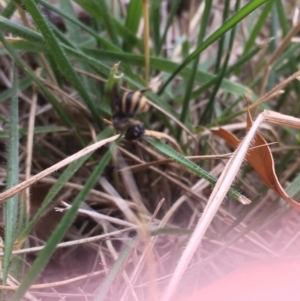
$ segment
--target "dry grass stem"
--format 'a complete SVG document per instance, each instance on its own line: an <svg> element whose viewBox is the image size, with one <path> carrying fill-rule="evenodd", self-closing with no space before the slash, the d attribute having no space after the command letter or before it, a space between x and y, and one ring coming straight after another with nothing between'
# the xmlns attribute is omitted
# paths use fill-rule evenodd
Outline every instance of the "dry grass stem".
<svg viewBox="0 0 300 301"><path fill-rule="evenodd" d="M282 94L282 88L283 88L299 76L300 76L300 71L297 71L292 75L279 84L273 88L263 96L257 101L249 106L249 110L254 108L269 100L273 97L279 95L277 94Z"/></svg>
<svg viewBox="0 0 300 301"><path fill-rule="evenodd" d="M108 238L121 236L123 234L137 229L138 227L136 226L134 227L128 228L120 230L118 230L103 234L92 237L89 237L75 240L66 242L60 243L56 246L57 250L59 248L67 248L73 246L77 246L82 244L86 244L99 241L104 240ZM31 253L35 253L40 251L46 246L41 246L35 247L20 249L22 250L15 250L11 253L14 255ZM4 253L0 251L0 256L3 257Z"/></svg>
<svg viewBox="0 0 300 301"><path fill-rule="evenodd" d="M265 115L265 110L263 113L259 114L246 136L231 158L226 165L221 175L216 184L203 213L190 239L188 244L183 253L173 274L163 297L163 301L169 301L175 292L180 280L181 279L191 260L194 253L198 247L207 229L223 201L229 189L237 174L249 148L252 140L254 137L260 125L264 121Z"/></svg>
<svg viewBox="0 0 300 301"><path fill-rule="evenodd" d="M36 284L31 286L30 289L30 290L47 288L51 288L61 286L72 283L82 280L87 279L91 277L94 277L99 275L104 274L104 271L97 271L76 277L71 278L66 280L53 282L52 283L42 284ZM18 286L8 286L0 285L0 289L3 290L11 290L13 291L18 289L20 287Z"/></svg>
<svg viewBox="0 0 300 301"><path fill-rule="evenodd" d="M90 153L91 152L103 146L116 140L119 136L118 134L107 139L98 142L81 150L73 155L48 168L44 170L38 174L23 182L11 188L0 194L0 203L2 203L7 199L19 193L28 187L29 187L37 182L41 179L63 167Z"/></svg>

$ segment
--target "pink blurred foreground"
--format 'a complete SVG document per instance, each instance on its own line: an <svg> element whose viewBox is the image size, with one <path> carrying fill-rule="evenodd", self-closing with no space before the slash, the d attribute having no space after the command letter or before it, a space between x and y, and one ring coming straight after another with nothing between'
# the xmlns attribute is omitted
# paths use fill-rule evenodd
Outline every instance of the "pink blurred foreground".
<svg viewBox="0 0 300 301"><path fill-rule="evenodd" d="M239 301L270 300L274 301L289 300L300 300L300 258L295 258L293 259L277 259L244 265L220 280L200 290L194 294L184 299L180 299L183 301L212 301L216 300L221 301Z"/></svg>

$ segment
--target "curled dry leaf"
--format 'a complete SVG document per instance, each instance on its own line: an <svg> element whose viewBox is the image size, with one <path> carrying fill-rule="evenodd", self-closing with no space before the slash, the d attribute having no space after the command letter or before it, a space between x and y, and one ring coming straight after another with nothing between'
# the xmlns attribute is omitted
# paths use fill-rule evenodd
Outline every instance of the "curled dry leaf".
<svg viewBox="0 0 300 301"><path fill-rule="evenodd" d="M251 144L251 149L247 152L246 158L249 163L258 174L263 182L269 187L276 191L283 199L300 212L300 204L288 196L282 187L276 175L274 165L274 161L270 150L264 138L259 134L257 132ZM212 133L218 136L223 139L232 147L236 149L241 141L235 135L228 131L221 128L213 130L212 129ZM246 132L248 132L252 125L252 119L250 114L248 110L247 117L247 123Z"/></svg>

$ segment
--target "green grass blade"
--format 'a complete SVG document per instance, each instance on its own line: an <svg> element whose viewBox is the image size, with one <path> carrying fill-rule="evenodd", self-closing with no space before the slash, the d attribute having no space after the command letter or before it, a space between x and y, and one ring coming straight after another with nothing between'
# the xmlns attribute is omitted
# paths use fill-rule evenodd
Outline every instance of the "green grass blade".
<svg viewBox="0 0 300 301"><path fill-rule="evenodd" d="M65 111L61 106L59 102L49 92L44 85L31 69L31 68L27 66L24 62L17 54L13 48L6 40L0 30L0 40L11 56L18 64L18 65L22 67L25 72L27 72L37 84L38 86L43 92L53 107L57 112L63 122L69 127L73 127L71 119ZM75 132L76 137L81 144L83 144L83 142L82 137L81 137L79 132Z"/></svg>
<svg viewBox="0 0 300 301"><path fill-rule="evenodd" d="M218 73L221 67L221 61L223 56L225 37L225 35L223 35L220 39L218 45L219 43L218 49L216 62L216 66L215 67L216 73ZM230 0L225 0L224 4L223 17L223 23L225 23L229 15L230 4ZM236 9L235 11L237 11Z"/></svg>
<svg viewBox="0 0 300 301"><path fill-rule="evenodd" d="M249 38L248 39L244 48L244 53L245 53L250 50L250 49L253 45L257 36L261 33L261 30L265 23L267 17L270 12L273 5L274 0L269 0L264 7L260 16L256 22L254 27Z"/></svg>
<svg viewBox="0 0 300 301"><path fill-rule="evenodd" d="M158 55L160 50L160 35L162 19L161 18L161 9L159 3L156 1L152 1L152 2L149 8L149 17L150 23L151 37L153 41L153 47L155 51L155 54Z"/></svg>
<svg viewBox="0 0 300 301"><path fill-rule="evenodd" d="M227 48L225 59L222 67L219 73L213 90L207 105L202 115L201 115L199 123L202 124L210 123L212 118L213 110L213 109L215 105L215 98L220 87L222 81L226 73L227 68L230 56L232 52L233 43L235 38L236 26L234 26L231 31L230 34L230 39L228 49ZM224 35L221 39L222 43L220 43L220 50L221 48L219 60L218 58L217 61L217 69L219 69L219 65L221 62L221 53L223 53L224 47L224 37L225 39ZM238 0L236 3L236 7L235 11L239 9L240 1ZM229 8L229 4L227 0L227 4ZM224 15L224 19L228 17Z"/></svg>
<svg viewBox="0 0 300 301"><path fill-rule="evenodd" d="M14 186L18 183L19 171L19 129L18 131L19 120L18 113L19 115L18 94L18 78L17 71L15 66L13 66L13 94L11 99L10 114L10 120L9 124L10 130L10 135L8 144L7 163L7 182L6 189L10 188ZM11 256L14 242L17 235L16 231L18 223L18 194L9 199L5 203L5 234L4 232L5 240L3 266L3 271L2 278L5 285L8 274L8 270L11 262Z"/></svg>
<svg viewBox="0 0 300 301"><path fill-rule="evenodd" d="M54 35L57 40L61 44L65 45L69 47L77 48L76 43L75 41L71 41L73 40L65 34L62 33L56 26L51 23L49 23L49 26L53 32Z"/></svg>
<svg viewBox="0 0 300 301"><path fill-rule="evenodd" d="M120 47L119 42L118 35L116 31L115 25L112 19L112 15L107 4L106 0L92 0L89 2L92 2L96 4L97 8L97 14L101 14L101 16L103 23L104 27L107 31L109 36L115 46Z"/></svg>
<svg viewBox="0 0 300 301"><path fill-rule="evenodd" d="M38 4L39 3L48 9L56 13L65 19L74 24L83 29L93 37L94 37L97 42L102 46L103 46L109 50L116 51L120 50L119 49L118 47L114 45L110 42L103 38L96 32L75 18L67 14L63 11L47 2L43 0L37 0Z"/></svg>
<svg viewBox="0 0 300 301"><path fill-rule="evenodd" d="M106 72L110 70L110 68L104 65L101 61L96 59L100 57L106 62L115 62L121 59L121 63L126 62L130 66L143 66L143 56L140 56L131 54L119 53L94 49L89 49L83 48L84 53L66 46L64 48L68 54L87 63L91 66L97 68L96 71L102 76L107 76ZM249 88L238 83L233 82L224 78L220 87L223 91L235 94L239 96L247 95L250 100L253 100L257 98L255 94ZM211 74L197 69L196 76L196 80L203 83L202 87L192 92L192 97L195 97L207 90L211 86L216 82L217 76ZM151 57L150 62L152 68L171 73L178 67L178 64L164 59L156 58ZM124 79L137 89L141 89L145 87L142 80L136 81L136 77L132 78L126 75ZM155 95L152 99L163 108L168 108L167 112L173 112L174 110L170 108L168 104ZM249 53L242 57L237 63L241 65L245 61L256 53L260 49L256 47ZM190 67L187 67L180 72L181 77L187 77L190 73ZM15 42L12 46L18 48L18 44L26 42ZM44 50L43 48L37 44L36 49ZM234 71L234 66L229 69L228 73Z"/></svg>
<svg viewBox="0 0 300 301"><path fill-rule="evenodd" d="M56 126L36 126L34 129L34 134L41 134L56 133L64 131L66 131L67 128L66 127ZM5 130L1 131L0 132L0 138L9 138L9 131ZM20 137L26 136L28 128L19 128L19 133ZM5 120L6 123L9 123L7 122L9 121Z"/></svg>
<svg viewBox="0 0 300 301"><path fill-rule="evenodd" d="M13 49L20 51L35 53L43 53L48 54L49 52L48 47L47 49L46 45L40 45L40 44L36 42L32 42L25 40L17 40L15 41L11 41L10 43ZM8 51L5 49L1 49L0 52L0 56L5 55L7 55Z"/></svg>
<svg viewBox="0 0 300 301"><path fill-rule="evenodd" d="M128 7L126 19L125 23L125 27L129 29L133 34L136 34L137 32L141 17L142 11L142 2L138 0L131 0Z"/></svg>
<svg viewBox="0 0 300 301"><path fill-rule="evenodd" d="M234 65L230 66L226 71L225 76L229 75L230 73L234 72L248 61L258 53L261 49L261 48L257 46L252 49L252 50L248 52L244 55L239 58ZM246 94L240 94L241 90L241 89L236 90L233 86L227 90L228 89L224 87L224 83L231 83L225 78L224 77L220 87L220 88L228 92L234 93L240 96L247 95L248 98L253 99L253 98L257 98L251 90L247 87L245 91L244 89L243 90ZM207 90L214 84L218 81L219 76L215 76L200 87L192 92L192 98L196 98ZM250 93L250 97L249 95L248 97L248 93ZM234 88L233 91L231 88ZM246 91L247 89L248 91L247 93Z"/></svg>
<svg viewBox="0 0 300 301"><path fill-rule="evenodd" d="M34 32L34 31L23 26L17 26L11 21L4 18L0 17L0 31L4 30L16 35L25 39L29 39L31 41L36 42L35 47L33 44L29 45L26 49L30 47L34 46L32 51L41 51L45 53L49 53L49 49L45 46L46 42L41 34ZM75 53L76 55L81 57L85 55L73 44L71 48L68 41L68 45L60 44L63 48L71 54ZM25 41L18 41L14 42L10 45L5 41L7 46L8 52L11 53L13 48L12 46L17 47L21 45L20 49L24 48ZM97 62L96 66L99 66L101 70L109 71L109 68L103 64L99 62L99 57L95 60L89 63L93 66ZM25 63L18 59L19 64L25 68ZM100 75L106 77L108 73L100 72ZM11 55L15 57L18 55L12 53ZM86 58L85 61L89 61ZM105 58L102 59L105 60Z"/></svg>
<svg viewBox="0 0 300 301"><path fill-rule="evenodd" d="M119 20L113 19L114 24L119 35L123 40L131 44L133 46L131 47L135 47L141 52L143 52L143 47L144 49L143 42L143 41L137 37L128 29L122 24Z"/></svg>
<svg viewBox="0 0 300 301"><path fill-rule="evenodd" d="M72 123L70 118L65 112L62 108L61 106L52 95L46 88L44 85L34 73L23 61L18 55L13 48L6 40L2 34L0 29L0 40L10 55L19 66L22 67L25 72L34 80L45 95L62 120L68 127L72 127Z"/></svg>
<svg viewBox="0 0 300 301"><path fill-rule="evenodd" d="M114 62L121 59L132 65L133 64L137 66L143 66L143 56L139 56L130 54L110 52L91 49L83 49L84 53L68 47L64 47L67 53L74 56L76 58L86 62L95 68L96 66L98 72L102 75L101 71L105 70L109 70L109 68L96 59L100 57L107 62L108 61ZM240 96L247 95L251 100L256 98L255 94L248 88L237 83L224 79L221 84L221 89L227 92L233 93ZM150 62L152 67L162 71L171 72L177 68L178 64L165 60L157 58L151 58ZM196 73L196 80L205 84L200 88L207 88L214 83L217 77L209 73L198 70ZM178 116L174 109L170 107L168 103L160 99L156 94L148 92L149 99L153 100L157 104L165 110L177 118ZM124 79L136 89L140 89L145 88L141 81L138 82L130 77L124 75ZM191 68L187 67L180 72L183 77L188 76ZM200 90L195 90L192 95L203 92ZM103 111L103 113L106 117L107 112ZM205 86L207 82L209 86ZM258 49L254 50L258 52Z"/></svg>
<svg viewBox="0 0 300 301"><path fill-rule="evenodd" d="M158 93L160 95L175 76L189 63L201 52L205 49L220 37L226 32L234 26L249 14L256 9L265 2L268 0L253 0L246 5L217 30L204 41L202 45L201 45L183 61L181 65L173 72L160 89Z"/></svg>
<svg viewBox="0 0 300 301"><path fill-rule="evenodd" d="M77 28L74 23L68 20L65 20L65 24L67 31L67 38L69 37L71 41L77 43L75 44L80 44L81 42L81 33L80 35ZM71 16L72 19L76 19L74 18L76 17L72 6L70 1L68 0L61 0L59 1L60 9L61 11L66 12L67 15Z"/></svg>
<svg viewBox="0 0 300 301"><path fill-rule="evenodd" d="M82 48L82 49L85 54L91 56L87 59L95 66L101 62L94 60L98 57L100 57L107 61L116 62L118 59L121 63L126 62L126 64L137 66L143 66L144 62L143 56L124 53L117 53L108 51L104 51L96 49L92 49ZM247 94L250 98L255 98L255 94L247 87L229 80L224 79L221 85L222 89L227 92L232 93L239 95ZM150 62L152 69L166 72L171 73L175 71L179 64L173 62L166 59L151 57ZM196 73L196 80L204 84L217 77L217 76L207 72L198 69ZM191 67L186 67L179 73L183 77L188 77L191 71ZM70 54L76 55L76 57L85 59L82 55L77 52L70 50ZM135 86L136 89L145 88L141 85ZM124 77L127 80L126 74ZM91 58L94 58L92 62Z"/></svg>
<svg viewBox="0 0 300 301"><path fill-rule="evenodd" d="M126 260L131 253L138 239L138 235L131 240L131 241L122 251L119 255L118 258L114 264L110 269L99 290L97 291L93 300L96 301L102 301L106 300L105 298L113 282L118 275L122 269L123 265L126 261Z"/></svg>
<svg viewBox="0 0 300 301"><path fill-rule="evenodd" d="M179 6L180 0L173 0L171 4L171 8L169 12L167 21L166 26L164 30L163 34L157 46L156 47L156 53L158 56L161 51L162 47L165 42L168 31L173 21ZM156 26L160 26L160 22L159 24ZM158 21L160 21L159 19Z"/></svg>
<svg viewBox="0 0 300 301"><path fill-rule="evenodd" d="M276 7L279 20L282 31L282 36L286 36L288 34L289 30L289 21L286 16L285 8L283 5L281 0L280 0L273 2ZM297 61L295 57L295 52L291 51L289 56L288 54L288 63L290 71L288 72L291 74L296 72L297 70ZM297 95L299 95L300 93L300 88L297 82L293 81L292 83ZM281 56L286 54L292 47L289 47ZM275 67L273 64L273 68ZM280 61L280 60L281 59L277 60Z"/></svg>
<svg viewBox="0 0 300 301"><path fill-rule="evenodd" d="M27 77L23 79L19 82L19 91L22 91L29 87L32 83L32 79L29 77ZM0 93L0 103L8 99L9 98L11 98L14 92L14 90L13 88L9 88L4 91L5 92Z"/></svg>
<svg viewBox="0 0 300 301"><path fill-rule="evenodd" d="M101 22L106 30L113 44L120 48L119 43L118 36L116 31L115 24L113 20L106 1L104 0L92 0L88 1L82 0L76 0L75 2L77 3L88 12L95 18Z"/></svg>
<svg viewBox="0 0 300 301"><path fill-rule="evenodd" d="M126 20L125 21L125 26L132 34L136 34L137 32L141 17L142 13L142 1L138 0L131 0L128 7ZM123 50L127 52L131 52L133 45L124 40L123 46Z"/></svg>
<svg viewBox="0 0 300 301"><path fill-rule="evenodd" d="M217 179L199 166L187 159L172 148L164 143L157 139L147 137L143 138L147 141L158 150L167 156L191 171L200 177L204 178L204 179L213 184L217 183ZM229 195L235 199L240 201L242 198L246 199L244 196L235 190L231 188L230 188L228 192Z"/></svg>
<svg viewBox="0 0 300 301"><path fill-rule="evenodd" d="M42 44L44 43L44 41L43 36L39 33L35 31L24 26L20 25L15 22L13 22L10 20L1 16L0 17L0 30L4 32L6 31L14 35L19 37L23 37L24 39Z"/></svg>
<svg viewBox="0 0 300 301"><path fill-rule="evenodd" d="M118 97L119 89L118 82L120 79L119 74L117 74L118 70L119 64L115 64L113 68L112 68L106 84L104 93L103 102L112 107L112 104L114 100Z"/></svg>
<svg viewBox="0 0 300 301"><path fill-rule="evenodd" d="M198 55L194 57L194 63L191 69L191 72L187 80L186 85L185 93L183 101L183 105L180 117L180 121L184 123L187 117L187 115L191 98L192 91L194 84L196 73L198 67L200 56L200 51ZM205 3L205 8L203 13L203 17L201 22L201 26L199 32L197 44L198 46L202 45L207 26L208 26L209 18L212 5L212 1L208 0L206 0ZM178 128L176 138L179 139L181 134L181 128Z"/></svg>
<svg viewBox="0 0 300 301"><path fill-rule="evenodd" d="M277 10L277 14L278 12L279 19L283 33L283 36L286 36L288 34L289 28L289 22L288 22L285 10L285 7L283 5L281 0L277 0L279 1L275 1L275 3Z"/></svg>
<svg viewBox="0 0 300 301"><path fill-rule="evenodd" d="M286 193L291 197L296 200L299 200L300 198L300 174L298 174L288 185L285 190L286 190ZM285 201L282 199L280 200L284 203Z"/></svg>
<svg viewBox="0 0 300 301"><path fill-rule="evenodd" d="M90 110L94 118L98 123L98 125L101 125L98 113L94 104L83 85L77 74L74 70L64 51L57 40L47 21L39 9L37 5L34 0L24 0L24 4L34 20L37 26L41 32L50 51L61 71L64 75L78 92Z"/></svg>
<svg viewBox="0 0 300 301"><path fill-rule="evenodd" d="M90 57L86 57L79 51L63 45L62 46L69 55L75 55L75 57L83 59L92 66L97 66L101 76L107 76L107 74L102 71L108 72L110 68L101 63L103 61L107 63L109 61L114 62L121 60L122 64L127 63L130 68L133 64L136 66L143 66L144 62L144 56L117 52L104 51L96 49L89 49L83 48L84 53L95 57L95 59L91 59ZM0 19L0 29L5 29L10 32L24 38L28 38L34 41L38 42L34 48L37 51L43 51L45 42L43 38L40 34L33 31L22 26L15 27L12 22L4 18L1 27L1 17ZM150 60L150 64L153 69L170 73L174 72L179 65L178 64L164 59L151 57ZM224 79L221 85L221 88L228 92L232 91L240 95L247 94L245 95L250 95L251 93L248 88L243 88L242 85L229 81ZM204 84L215 77L215 76L209 73L198 70L196 74L196 80ZM180 73L181 76L186 77L190 74L190 67L185 67ZM24 45L25 41L18 41L11 46L17 47L20 45ZM28 45L25 49L29 49L33 46ZM145 86L140 85L140 89Z"/></svg>
<svg viewBox="0 0 300 301"><path fill-rule="evenodd" d="M127 28L120 21L115 19L111 17L109 11L107 16L106 14L104 17L109 19L110 20L105 22L111 22L111 25L107 25L114 30L116 30L120 38L121 38L128 43L132 44L130 45L137 47L141 52L143 49L143 42L139 39ZM94 0L92 1L78 0L74 1L77 3L92 16L97 20L99 20L103 25L104 23L103 14L101 5ZM119 41L115 42L112 38L113 43L116 47L120 49ZM101 14L99 14L99 11L101 11Z"/></svg>
<svg viewBox="0 0 300 301"><path fill-rule="evenodd" d="M6 6L0 14L2 14L0 15L6 18L10 18L14 13L16 9L16 6L13 0L11 0Z"/></svg>
<svg viewBox="0 0 300 301"><path fill-rule="evenodd" d="M55 197L70 179L78 170L92 155L91 153L80 158L76 161L70 164L61 175L56 182L51 188L39 208L35 215L26 227L19 236L19 240L25 239L29 234L43 213ZM109 137L112 132L112 128L108 127L97 137L99 141Z"/></svg>
<svg viewBox="0 0 300 301"><path fill-rule="evenodd" d="M270 53L274 53L278 47L278 43L279 43L278 39L277 34L279 31L279 23L276 6L274 4L272 7L271 19L270 34L273 38L274 37L270 42L269 49ZM271 88L275 86L275 81L276 71L274 68L270 68L270 72L269 74L267 83L266 88L268 90L273 89Z"/></svg>
<svg viewBox="0 0 300 301"><path fill-rule="evenodd" d="M74 200L71 207L65 214L61 221L56 228L51 236L48 240L45 248L41 251L21 283L18 289L12 297L10 301L17 301L21 300L24 295L29 288L34 282L49 261L51 256L54 252L58 243L61 241L76 217L76 214L82 201L85 199L89 192L94 186L103 172L106 166L109 162L113 151L116 145L114 142L109 149L104 155L97 166L96 166L91 175L87 180L83 188Z"/></svg>

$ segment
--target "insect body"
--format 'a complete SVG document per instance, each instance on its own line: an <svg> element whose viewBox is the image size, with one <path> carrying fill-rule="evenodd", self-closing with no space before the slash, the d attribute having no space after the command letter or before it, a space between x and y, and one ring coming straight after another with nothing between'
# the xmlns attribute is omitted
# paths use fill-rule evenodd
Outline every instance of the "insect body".
<svg viewBox="0 0 300 301"><path fill-rule="evenodd" d="M138 123L137 123L128 127L128 128L125 135L125 139L130 140L134 140L140 138L144 135L145 131L144 123L140 122Z"/></svg>
<svg viewBox="0 0 300 301"><path fill-rule="evenodd" d="M125 135L126 140L132 140L137 139L143 136L145 132L144 124L140 121L132 118L135 114L139 114L148 110L149 106L147 102L147 99L143 96L142 91L129 91L121 95L117 96L112 104L113 117L113 121L114 127L118 130L123 130L127 128Z"/></svg>
<svg viewBox="0 0 300 301"><path fill-rule="evenodd" d="M136 114L142 113L147 111L149 107L146 97L144 97L141 91L127 91L122 95L118 96L114 102L113 107L114 116L115 115L121 117L121 116L126 117L131 117Z"/></svg>

